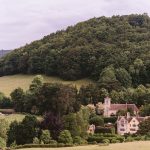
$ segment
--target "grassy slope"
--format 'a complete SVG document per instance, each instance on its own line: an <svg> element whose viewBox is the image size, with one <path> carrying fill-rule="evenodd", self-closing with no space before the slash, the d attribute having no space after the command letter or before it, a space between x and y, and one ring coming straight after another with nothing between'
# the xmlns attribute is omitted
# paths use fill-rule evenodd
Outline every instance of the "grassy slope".
<svg viewBox="0 0 150 150"><path fill-rule="evenodd" d="M0 91L4 93L5 95L9 96L10 93L16 88L20 87L24 89L25 90L27 90L29 86L29 85L33 79L35 75L22 75L18 74L20 75L16 75L0 77ZM44 82L49 82L53 83L56 82L66 84L72 84L77 86L77 88L80 88L81 85L88 85L89 83L93 83L92 81L88 79L84 79L75 81L65 81L59 78L55 77L50 77L44 76Z"/></svg>
<svg viewBox="0 0 150 150"><path fill-rule="evenodd" d="M44 150L134 150L132 149L137 150L149 150L150 148L150 142L148 141L140 141L138 142L122 143L112 144L108 146L101 146L101 147L97 145L87 146L72 147L71 149L71 147L67 148L42 148ZM19 149L22 150L41 150L41 148L31 148L29 149Z"/></svg>
<svg viewBox="0 0 150 150"><path fill-rule="evenodd" d="M9 124L14 121L18 121L19 122L23 120L25 116L25 114L12 114L10 115L3 115L5 116L1 115L0 114L0 119L5 119L8 123ZM40 120L43 118L39 116L38 117L37 115L37 119Z"/></svg>

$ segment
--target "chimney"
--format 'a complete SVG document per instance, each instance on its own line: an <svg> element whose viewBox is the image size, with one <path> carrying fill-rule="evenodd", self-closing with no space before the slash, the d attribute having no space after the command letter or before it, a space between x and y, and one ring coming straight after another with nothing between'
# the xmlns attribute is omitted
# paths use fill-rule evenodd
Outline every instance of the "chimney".
<svg viewBox="0 0 150 150"><path fill-rule="evenodd" d="M127 112L127 119L131 118L130 117L130 112Z"/></svg>

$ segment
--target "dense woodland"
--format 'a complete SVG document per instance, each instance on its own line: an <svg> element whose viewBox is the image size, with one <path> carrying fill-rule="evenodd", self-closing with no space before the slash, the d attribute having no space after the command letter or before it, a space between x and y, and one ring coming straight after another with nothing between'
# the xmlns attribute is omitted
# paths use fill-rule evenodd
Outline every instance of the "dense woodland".
<svg viewBox="0 0 150 150"><path fill-rule="evenodd" d="M150 79L148 75L150 74L150 17L146 14L141 15L132 15L118 16L106 17L94 18L87 21L78 23L77 25L68 27L66 30L59 31L51 34L38 41L35 41L25 46L15 50L0 60L0 76L11 74L24 73L31 74L35 74L39 73L42 74L59 76L65 79L70 80L74 80L86 77L88 77L99 82L100 86L105 87L109 89L116 88L118 89L121 86L127 87L132 86L136 86L140 84L147 85L150 83Z"/></svg>

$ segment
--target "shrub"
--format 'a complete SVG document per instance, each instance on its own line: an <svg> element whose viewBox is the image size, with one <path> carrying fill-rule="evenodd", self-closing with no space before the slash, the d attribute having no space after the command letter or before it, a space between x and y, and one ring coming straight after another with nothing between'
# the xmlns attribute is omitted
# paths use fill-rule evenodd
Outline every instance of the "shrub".
<svg viewBox="0 0 150 150"><path fill-rule="evenodd" d="M111 141L111 143L120 143L120 141L115 138L112 138Z"/></svg>
<svg viewBox="0 0 150 150"><path fill-rule="evenodd" d="M0 148L2 148L6 146L6 143L4 139L0 137Z"/></svg>
<svg viewBox="0 0 150 150"><path fill-rule="evenodd" d="M115 132L115 128L113 127L102 127L98 126L97 128L96 126L95 133L109 133L114 134Z"/></svg>
<svg viewBox="0 0 150 150"><path fill-rule="evenodd" d="M33 140L33 144L40 144L40 141L36 136Z"/></svg>
<svg viewBox="0 0 150 150"><path fill-rule="evenodd" d="M50 134L49 130L42 130L42 133L40 137L40 140L44 142L44 144L50 144L51 137Z"/></svg>
<svg viewBox="0 0 150 150"><path fill-rule="evenodd" d="M117 119L117 117L105 117L104 119L104 123L107 124L108 123L112 123L112 124L116 123Z"/></svg>
<svg viewBox="0 0 150 150"><path fill-rule="evenodd" d="M78 145L82 144L82 138L80 136L76 136L75 138L74 136L73 142L74 144L78 144Z"/></svg>
<svg viewBox="0 0 150 150"><path fill-rule="evenodd" d="M73 140L69 131L67 130L65 130L61 132L58 138L58 141L61 143L68 144L72 144L73 142Z"/></svg>
<svg viewBox="0 0 150 150"><path fill-rule="evenodd" d="M105 144L110 143L110 140L108 139L104 139L103 138L102 143L107 143Z"/></svg>
<svg viewBox="0 0 150 150"><path fill-rule="evenodd" d="M127 137L125 141L127 142L131 142L134 141L134 138L130 136L128 137Z"/></svg>

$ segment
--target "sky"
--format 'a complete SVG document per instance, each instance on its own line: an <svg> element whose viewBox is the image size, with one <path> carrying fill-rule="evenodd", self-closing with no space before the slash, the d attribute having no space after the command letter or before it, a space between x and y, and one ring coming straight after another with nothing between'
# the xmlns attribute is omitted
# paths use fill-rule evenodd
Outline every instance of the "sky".
<svg viewBox="0 0 150 150"><path fill-rule="evenodd" d="M118 15L135 14L139 14L148 13L150 16L150 0L0 0L0 49L4 49L7 50L17 48L31 42L35 40L41 39L42 37L58 30L65 29L68 25L73 25L81 21L87 20L94 17L107 16Z"/></svg>

